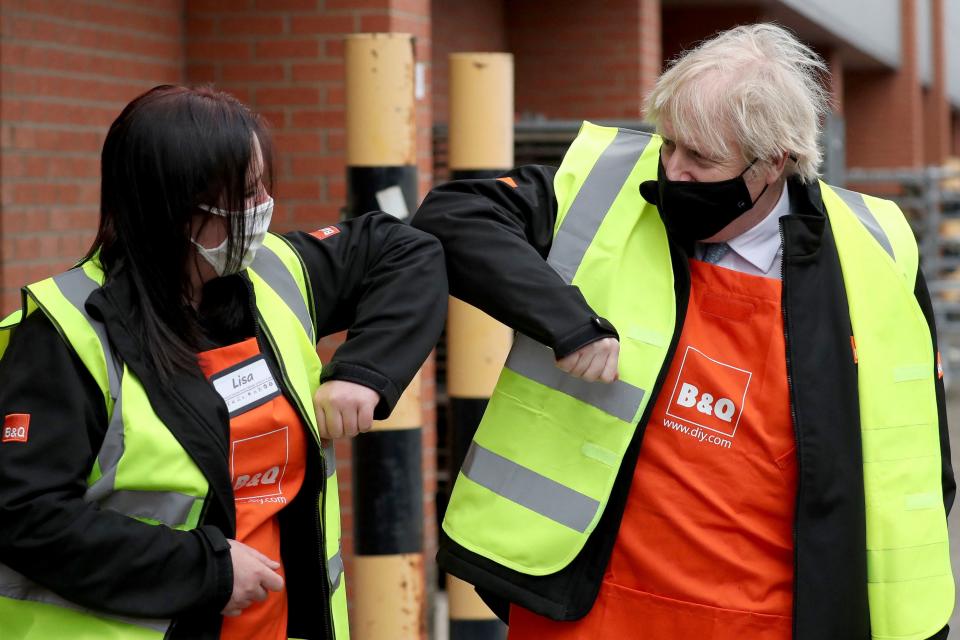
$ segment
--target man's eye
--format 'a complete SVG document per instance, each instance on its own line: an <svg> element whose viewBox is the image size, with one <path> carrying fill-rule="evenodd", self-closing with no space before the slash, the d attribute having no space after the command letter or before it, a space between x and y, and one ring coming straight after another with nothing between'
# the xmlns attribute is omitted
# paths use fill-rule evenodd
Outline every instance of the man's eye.
<svg viewBox="0 0 960 640"><path fill-rule="evenodd" d="M706 165L707 164L713 164L716 162L712 159L707 157L700 153L696 151L691 150L691 154L698 163Z"/></svg>

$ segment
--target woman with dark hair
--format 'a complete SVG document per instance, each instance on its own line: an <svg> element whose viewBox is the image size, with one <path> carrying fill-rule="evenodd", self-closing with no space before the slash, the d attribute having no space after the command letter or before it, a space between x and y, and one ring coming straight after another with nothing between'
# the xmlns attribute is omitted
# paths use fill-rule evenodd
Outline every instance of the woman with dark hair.
<svg viewBox="0 0 960 640"><path fill-rule="evenodd" d="M0 417L0 637L5 639L94 638L338 638L348 637L332 438L354 436L388 415L439 336L447 298L442 252L435 240L383 213L372 213L310 233L268 233L273 206L271 140L262 121L232 96L212 90L163 85L133 100L110 127L102 152L101 225L88 255L72 270L24 288L23 307L0 324ZM344 329L348 338L323 367L315 352L319 338Z"/></svg>

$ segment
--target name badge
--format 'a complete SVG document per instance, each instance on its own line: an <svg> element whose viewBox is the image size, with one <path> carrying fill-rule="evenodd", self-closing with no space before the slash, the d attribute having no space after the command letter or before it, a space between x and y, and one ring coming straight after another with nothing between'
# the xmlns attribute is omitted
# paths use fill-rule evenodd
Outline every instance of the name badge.
<svg viewBox="0 0 960 640"><path fill-rule="evenodd" d="M231 418L266 403L281 393L263 355L259 355L253 358L240 363L222 372L210 379L216 390L225 402Z"/></svg>

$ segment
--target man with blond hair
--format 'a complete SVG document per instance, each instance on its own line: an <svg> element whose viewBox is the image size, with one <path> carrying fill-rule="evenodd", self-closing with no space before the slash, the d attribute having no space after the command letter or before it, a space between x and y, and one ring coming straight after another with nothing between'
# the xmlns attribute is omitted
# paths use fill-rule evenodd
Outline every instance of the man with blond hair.
<svg viewBox="0 0 960 640"><path fill-rule="evenodd" d="M817 181L819 126L829 105L822 85L828 70L819 56L780 26L757 23L721 33L674 60L648 97L645 110L658 135L585 124L558 169L528 165L495 180L466 180L440 186L427 197L413 223L439 237L445 248L452 293L517 330L515 343L456 482L444 522L439 561L446 571L472 583L510 625L510 639L858 640L946 638L955 595L945 521L955 493L933 316L911 229L895 204Z"/></svg>

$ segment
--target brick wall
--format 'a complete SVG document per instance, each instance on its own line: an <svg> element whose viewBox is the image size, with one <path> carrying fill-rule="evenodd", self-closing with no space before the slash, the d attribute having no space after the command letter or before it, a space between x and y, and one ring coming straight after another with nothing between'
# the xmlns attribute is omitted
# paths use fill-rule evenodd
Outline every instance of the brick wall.
<svg viewBox="0 0 960 640"><path fill-rule="evenodd" d="M662 14L663 32L663 58L668 61L674 59L687 49L723 30L742 24L754 23L763 20L763 12L761 7L753 6L719 6L704 5L664 7Z"/></svg>
<svg viewBox="0 0 960 640"><path fill-rule="evenodd" d="M895 71L849 71L844 79L844 97L847 131L847 162L850 167L876 168L883 167L918 167L924 160L923 143L922 106L917 59L916 24L916 0L901 0L902 67Z"/></svg>
<svg viewBox="0 0 960 640"><path fill-rule="evenodd" d="M944 9L944 0L931 0L931 20L933 36L932 49L932 81L930 87L923 91L922 100L922 125L924 133L924 165L941 165L946 161L950 147L950 109L946 94L946 75Z"/></svg>
<svg viewBox="0 0 960 640"><path fill-rule="evenodd" d="M520 114L559 119L640 119L643 95L651 88L660 65L659 24L657 18L660 8L659 0L598 0L594 2L551 3L540 0L515 0L509 3L506 19L508 44L515 56L516 76L516 107Z"/></svg>
<svg viewBox="0 0 960 640"><path fill-rule="evenodd" d="M53 274L72 264L87 250L95 232L99 209L99 156L106 130L128 101L156 84L183 80L181 0L159 0L149 3L127 0L4 0L0 5L0 191L0 313L7 314L19 306L19 287Z"/></svg>

